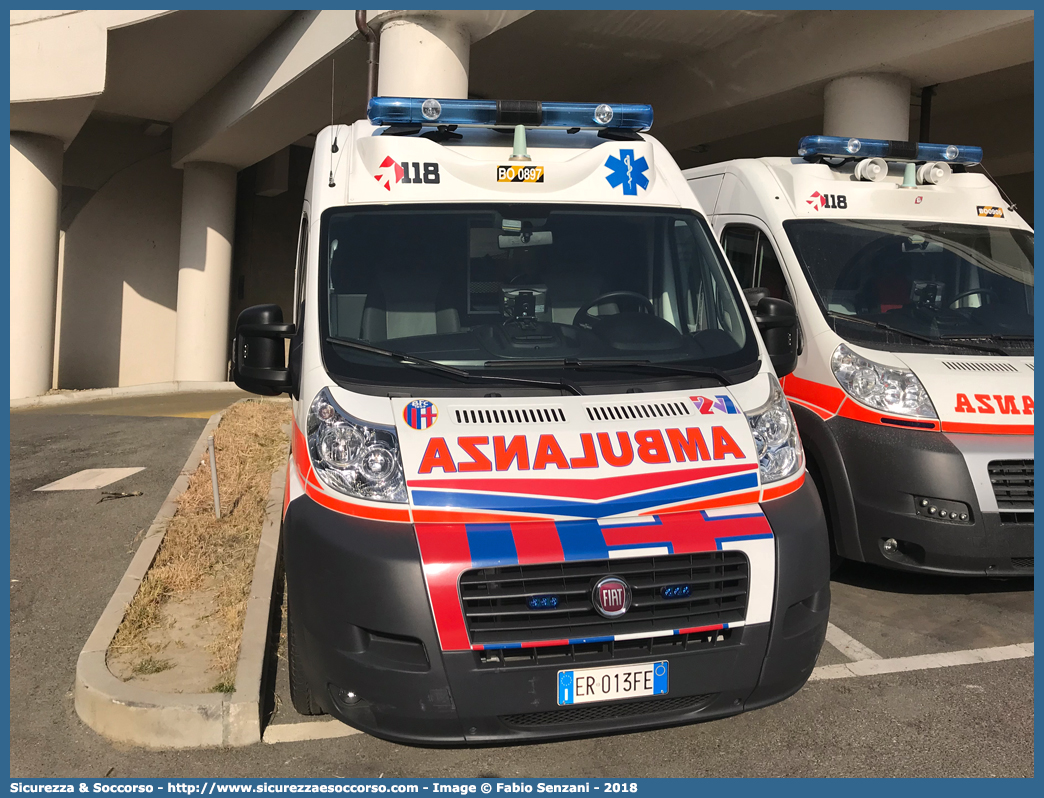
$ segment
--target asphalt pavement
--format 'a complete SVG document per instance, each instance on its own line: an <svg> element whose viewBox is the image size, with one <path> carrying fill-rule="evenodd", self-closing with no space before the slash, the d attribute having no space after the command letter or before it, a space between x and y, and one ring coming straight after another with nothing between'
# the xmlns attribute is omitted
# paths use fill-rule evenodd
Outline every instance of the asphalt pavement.
<svg viewBox="0 0 1044 798"><path fill-rule="evenodd" d="M169 398L102 401L80 406L11 413L11 776L17 777L67 776L100 777L414 776L442 778L552 776L626 777L699 776L1033 776L1033 658L1027 658L812 682L783 703L728 719L663 730L546 744L475 749L436 750L400 746L364 735L257 745L242 749L153 752L111 744L83 725L74 712L71 690L77 656L205 423L202 418L239 397L228 395L179 401ZM833 584L832 622L842 635L824 646L819 665L838 665L869 653L884 660L1032 642L1033 594L1031 579L998 581L927 579L849 565ZM143 494L99 503L102 490L35 493L38 487L84 468L145 467L106 489ZM285 680L277 673L274 725L297 720L285 694Z"/></svg>

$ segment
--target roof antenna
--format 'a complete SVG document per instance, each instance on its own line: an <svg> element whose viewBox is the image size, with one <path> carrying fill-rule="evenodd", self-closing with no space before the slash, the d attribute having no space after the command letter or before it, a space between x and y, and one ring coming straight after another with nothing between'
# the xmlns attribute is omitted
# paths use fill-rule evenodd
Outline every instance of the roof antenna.
<svg viewBox="0 0 1044 798"><path fill-rule="evenodd" d="M983 170L987 177L996 187L1004 200L1008 206L1008 210L1012 212L1017 212L1017 206L1010 198L1004 190L992 176L983 164L981 162L977 165Z"/></svg>
<svg viewBox="0 0 1044 798"><path fill-rule="evenodd" d="M334 154L338 152L337 135L337 129L334 125L335 117L335 112L336 60L335 53L331 58L331 127L334 127L334 136L330 153ZM329 178L329 187L335 187L333 167L333 159L331 156L331 166Z"/></svg>
<svg viewBox="0 0 1044 798"><path fill-rule="evenodd" d="M513 153L509 158L510 161L532 161L531 157L528 155L526 137L525 126L521 124L517 124L514 129Z"/></svg>

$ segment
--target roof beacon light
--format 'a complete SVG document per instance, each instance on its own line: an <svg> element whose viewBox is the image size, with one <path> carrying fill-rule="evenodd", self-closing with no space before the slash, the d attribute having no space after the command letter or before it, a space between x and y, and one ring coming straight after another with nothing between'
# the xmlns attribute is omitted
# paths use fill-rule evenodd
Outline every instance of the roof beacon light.
<svg viewBox="0 0 1044 798"><path fill-rule="evenodd" d="M980 163L983 155L981 147L867 139L831 136L807 136L800 139L798 155L807 158L811 156L848 157L855 155L866 158L876 157L894 161L938 161L971 165Z"/></svg>
<svg viewBox="0 0 1044 798"><path fill-rule="evenodd" d="M928 162L918 167L917 172L917 182L921 184L940 185L946 182L952 174L952 170L949 164L945 162Z"/></svg>
<svg viewBox="0 0 1044 798"><path fill-rule="evenodd" d="M520 124L529 127L648 130L653 124L653 109L650 105L622 103L586 103L558 102L388 97L373 97L368 104L367 118L376 125L413 126L433 126L446 125L488 127L513 127Z"/></svg>
<svg viewBox="0 0 1044 798"><path fill-rule="evenodd" d="M866 158L856 163L855 170L855 175L857 179L861 180L878 182L886 179L888 174L888 169L887 162L880 158Z"/></svg>

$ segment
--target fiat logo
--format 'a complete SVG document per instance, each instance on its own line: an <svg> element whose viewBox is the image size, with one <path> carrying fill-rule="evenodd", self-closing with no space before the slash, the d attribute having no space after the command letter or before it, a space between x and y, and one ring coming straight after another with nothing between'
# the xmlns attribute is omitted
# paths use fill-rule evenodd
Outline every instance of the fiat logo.
<svg viewBox="0 0 1044 798"><path fill-rule="evenodd" d="M629 609L631 598L630 589L626 582L616 576L610 576L599 580L595 585L592 592L592 601L595 608L603 617L614 618L622 615Z"/></svg>

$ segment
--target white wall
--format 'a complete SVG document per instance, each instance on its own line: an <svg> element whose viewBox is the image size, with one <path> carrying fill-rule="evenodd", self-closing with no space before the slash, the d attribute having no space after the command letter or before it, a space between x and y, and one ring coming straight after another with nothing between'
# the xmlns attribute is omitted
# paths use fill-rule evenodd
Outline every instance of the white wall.
<svg viewBox="0 0 1044 798"><path fill-rule="evenodd" d="M58 388L83 388L121 386L170 381L173 375L181 206L181 172L170 167L170 151L163 151L122 170L101 187L74 219L65 234L58 348Z"/></svg>

